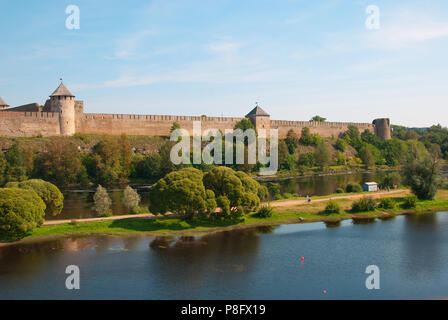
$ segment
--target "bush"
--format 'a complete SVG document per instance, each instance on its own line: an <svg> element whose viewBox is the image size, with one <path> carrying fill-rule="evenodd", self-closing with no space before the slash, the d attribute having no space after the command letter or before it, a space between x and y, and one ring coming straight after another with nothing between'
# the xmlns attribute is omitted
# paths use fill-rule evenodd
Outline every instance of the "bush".
<svg viewBox="0 0 448 320"><path fill-rule="evenodd" d="M334 191L337 193L344 193L345 192L343 188L338 188Z"/></svg>
<svg viewBox="0 0 448 320"><path fill-rule="evenodd" d="M265 206L258 210L258 211L255 216L256 216L260 218L266 218L271 217L273 213L273 209L269 206Z"/></svg>
<svg viewBox="0 0 448 320"><path fill-rule="evenodd" d="M283 198L286 199L290 199L294 197L294 195L290 193L283 193Z"/></svg>
<svg viewBox="0 0 448 320"><path fill-rule="evenodd" d="M324 211L324 213L329 214L338 214L342 212L342 211L338 203L333 200L329 200L327 203L326 207Z"/></svg>
<svg viewBox="0 0 448 320"><path fill-rule="evenodd" d="M280 187L278 183L269 182L267 185L268 190L270 194L274 199L279 195L281 194L281 192Z"/></svg>
<svg viewBox="0 0 448 320"><path fill-rule="evenodd" d="M15 188L26 189L35 191L38 196L43 200L46 206L46 214L50 215L55 216L60 214L63 208L63 204L64 198L62 194L58 188L53 184L49 182L43 180L37 179L26 180L28 181L18 182L11 182L6 185L7 188Z"/></svg>
<svg viewBox="0 0 448 320"><path fill-rule="evenodd" d="M376 209L377 205L375 200L371 198L368 198L364 197L357 201L354 201L352 207L352 211L355 212L364 212L373 211Z"/></svg>
<svg viewBox="0 0 448 320"><path fill-rule="evenodd" d="M402 202L402 207L406 209L416 208L417 203L418 199L417 196L413 195L408 195L410 196L405 197L403 203Z"/></svg>
<svg viewBox="0 0 448 320"><path fill-rule="evenodd" d="M134 211L139 211L138 206L139 208L140 200L141 200L139 195L136 190L135 190L129 186L127 186L124 191L123 196L122 202L125 207L129 210L130 210L134 213L138 213Z"/></svg>
<svg viewBox="0 0 448 320"><path fill-rule="evenodd" d="M222 215L228 217L226 216L230 216L230 200L225 196L219 196L216 200L217 207L221 208L222 211Z"/></svg>
<svg viewBox="0 0 448 320"><path fill-rule="evenodd" d="M35 228L39 226L44 222L45 210L46 206L42 199L32 190L13 188L0 189L0 234L16 237L21 237Z"/></svg>
<svg viewBox="0 0 448 320"><path fill-rule="evenodd" d="M107 190L100 185L98 185L97 190L94 196L94 209L96 212L98 216L111 216L112 212L110 208L112 202L109 196L108 195Z"/></svg>
<svg viewBox="0 0 448 320"><path fill-rule="evenodd" d="M395 200L391 198L382 198L379 203L379 207L385 209L391 209L395 208L396 204Z"/></svg>
<svg viewBox="0 0 448 320"><path fill-rule="evenodd" d="M349 193L355 193L362 192L363 189L359 183L351 182L346 186L346 192Z"/></svg>
<svg viewBox="0 0 448 320"><path fill-rule="evenodd" d="M136 206L131 208L131 214L146 214L150 213L148 208L146 207Z"/></svg>

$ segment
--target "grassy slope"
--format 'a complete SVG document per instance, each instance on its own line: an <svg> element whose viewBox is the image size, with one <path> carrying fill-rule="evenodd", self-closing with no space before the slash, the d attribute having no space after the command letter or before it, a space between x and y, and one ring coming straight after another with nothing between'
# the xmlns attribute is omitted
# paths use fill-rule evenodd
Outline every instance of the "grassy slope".
<svg viewBox="0 0 448 320"><path fill-rule="evenodd" d="M131 218L119 220L111 220L91 222L59 224L59 225L44 226L36 229L24 238L34 238L50 236L65 235L116 234L116 235L135 234L169 235L180 234L198 234L206 232L213 232L250 226L273 224L298 222L301 217L305 222L322 221L335 221L352 218L353 216L360 217L380 217L385 215L385 212L392 215L413 212L421 212L429 210L444 209L448 209L448 190L441 190L434 201L419 201L416 209L404 210L398 206L394 209L383 210L379 209L371 212L357 213L353 215L349 212L345 211L340 214L324 214L322 212L326 205L326 201L288 207L281 207L275 208L272 217L266 218L259 218L252 214L238 221L212 222L200 220L186 221L178 218L162 217L158 219ZM333 200L338 203L343 210L349 210L354 200L344 199ZM394 197L398 203L403 199L399 197Z"/></svg>

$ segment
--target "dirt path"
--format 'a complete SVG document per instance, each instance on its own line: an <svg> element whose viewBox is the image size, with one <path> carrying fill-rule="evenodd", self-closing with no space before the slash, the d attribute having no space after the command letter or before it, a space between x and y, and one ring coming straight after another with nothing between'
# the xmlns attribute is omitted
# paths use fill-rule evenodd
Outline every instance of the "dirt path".
<svg viewBox="0 0 448 320"><path fill-rule="evenodd" d="M75 220L77 222L92 222L96 221L113 220L117 220L131 218L142 218L151 219L160 218L160 216L156 216L152 214L131 214L129 215L123 215L106 217L90 218L79 219L61 220L53 220L47 221L43 223L44 226L55 225L69 223ZM175 215L168 213L164 216L171 216L171 217L175 216Z"/></svg>
<svg viewBox="0 0 448 320"><path fill-rule="evenodd" d="M89 222L109 220L117 220L131 218L142 218L151 219L160 218L160 216L156 216L151 214L134 214L132 215L125 215L105 217L91 218L78 219L64 220L53 220L44 222L44 226L64 224L69 223L74 220L78 222ZM389 192L385 191L378 192L369 194L363 194L336 196L316 199L312 199L312 203L318 202L322 202L327 201L331 199L358 199L367 196L374 198L377 198L386 195L408 194L410 192L407 190L394 190ZM284 207L301 205L306 204L306 200L284 200L286 201L271 202L271 207ZM173 217L175 215L167 213L165 216L169 216Z"/></svg>
<svg viewBox="0 0 448 320"><path fill-rule="evenodd" d="M382 191L369 194L344 195L340 196L336 196L324 198L312 199L311 203L327 201L331 199L357 199L362 198L367 196L373 198L378 198L384 195L395 195L400 194L404 195L409 193L409 190L394 190L390 191ZM271 202L270 205L272 207L287 207L301 205L308 203L306 200L286 200L284 201Z"/></svg>

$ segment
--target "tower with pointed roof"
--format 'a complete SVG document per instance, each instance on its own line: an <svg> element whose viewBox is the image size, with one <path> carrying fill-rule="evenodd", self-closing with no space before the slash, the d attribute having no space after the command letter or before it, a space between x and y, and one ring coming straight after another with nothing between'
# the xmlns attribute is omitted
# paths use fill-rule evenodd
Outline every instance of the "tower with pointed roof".
<svg viewBox="0 0 448 320"><path fill-rule="evenodd" d="M254 125L258 133L263 133L265 132L259 129L267 130L265 131L267 135L268 136L269 136L270 124L270 115L266 112L256 103L256 104L255 108L250 111L246 116L246 118L250 120Z"/></svg>
<svg viewBox="0 0 448 320"><path fill-rule="evenodd" d="M50 99L49 103L51 112L58 112L60 121L60 131L61 135L70 136L75 134L75 99L74 101L75 96L66 88L61 79L61 82L57 89L50 95Z"/></svg>
<svg viewBox="0 0 448 320"><path fill-rule="evenodd" d="M9 107L9 106L0 96L0 110L8 109Z"/></svg>

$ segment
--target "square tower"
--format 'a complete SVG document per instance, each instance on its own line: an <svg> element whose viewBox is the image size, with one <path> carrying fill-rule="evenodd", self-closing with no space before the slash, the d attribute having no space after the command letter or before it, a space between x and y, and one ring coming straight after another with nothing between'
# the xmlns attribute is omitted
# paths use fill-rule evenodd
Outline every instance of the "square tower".
<svg viewBox="0 0 448 320"><path fill-rule="evenodd" d="M246 118L250 120L252 122L256 129L258 133L261 137L265 136L269 137L270 135L270 115L268 114L260 107L259 108L258 103L255 108L246 115Z"/></svg>

